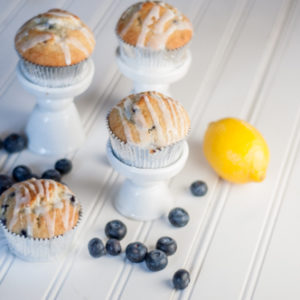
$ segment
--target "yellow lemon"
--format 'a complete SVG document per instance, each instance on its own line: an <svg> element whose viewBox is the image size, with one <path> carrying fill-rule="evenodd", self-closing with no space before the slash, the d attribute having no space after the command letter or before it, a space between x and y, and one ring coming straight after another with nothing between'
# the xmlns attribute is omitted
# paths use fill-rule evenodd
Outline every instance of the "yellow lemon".
<svg viewBox="0 0 300 300"><path fill-rule="evenodd" d="M266 142L258 130L245 121L234 118L226 118L210 123L205 134L203 144L204 155L212 167L217 173L221 177L226 180L236 183L244 183L252 181L258 182L264 180L269 160L269 150Z"/></svg>

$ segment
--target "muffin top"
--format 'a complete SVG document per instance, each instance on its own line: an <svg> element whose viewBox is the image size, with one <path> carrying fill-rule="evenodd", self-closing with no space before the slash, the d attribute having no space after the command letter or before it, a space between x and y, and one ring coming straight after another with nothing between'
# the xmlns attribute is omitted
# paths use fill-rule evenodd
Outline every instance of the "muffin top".
<svg viewBox="0 0 300 300"><path fill-rule="evenodd" d="M123 142L135 145L147 149L154 149L167 146L184 139L188 134L190 127L190 121L187 113L181 104L169 97L157 92L142 92L142 93L130 95L114 106L108 116L108 126L113 135Z"/></svg>
<svg viewBox="0 0 300 300"><path fill-rule="evenodd" d="M66 11L58 9L52 9L47 12L37 15L25 23L18 31L15 38L15 47L18 53L26 60L38 65L59 67L57 66L65 66L78 63L89 57L93 50L95 45L94 37L91 31L77 16Z"/></svg>
<svg viewBox="0 0 300 300"><path fill-rule="evenodd" d="M0 200L1 209L0 216L1 222L9 231L26 237L41 238L51 238L63 234L67 231L71 230L77 223L80 215L80 205L74 195L69 188L62 184L52 180L42 179L32 179L15 184L1 195Z"/></svg>
<svg viewBox="0 0 300 300"><path fill-rule="evenodd" d="M122 15L117 25L116 29L117 33L122 40L127 43L134 46L149 48L155 50L172 50L182 47L190 41L193 32L191 23L184 15L171 5L158 1L149 1L145 2L139 2L128 8Z"/></svg>

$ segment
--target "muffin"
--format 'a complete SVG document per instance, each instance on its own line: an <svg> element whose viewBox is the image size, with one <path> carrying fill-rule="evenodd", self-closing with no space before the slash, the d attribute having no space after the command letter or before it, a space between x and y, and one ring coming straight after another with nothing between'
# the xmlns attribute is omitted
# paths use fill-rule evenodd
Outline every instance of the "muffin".
<svg viewBox="0 0 300 300"><path fill-rule="evenodd" d="M63 86L71 84L80 80L86 67L87 60L93 51L95 44L94 36L88 27L75 15L60 9L52 9L44 13L40 14L32 18L23 25L18 31L15 37L15 48L21 59L21 69L25 76L31 81L38 84L48 86Z"/></svg>
<svg viewBox="0 0 300 300"><path fill-rule="evenodd" d="M186 111L180 103L158 92L142 92L142 93L130 95L113 107L107 117L107 124L110 135L110 141L114 153L120 160L129 165L140 168L154 168L165 167L176 161L182 153L183 142L190 130L190 120Z"/></svg>
<svg viewBox="0 0 300 300"><path fill-rule="evenodd" d="M184 15L171 5L158 1L138 2L131 6L123 13L116 26L116 33L120 43L119 51L122 58L130 63L136 62L150 66L167 66L171 63L176 63L180 62L185 58L186 52L186 46L192 38L193 31L191 22Z"/></svg>
<svg viewBox="0 0 300 300"><path fill-rule="evenodd" d="M0 216L0 222L6 236L10 250L15 254L20 257L27 260L45 260L49 258L54 257L61 253L69 243L73 234L74 230L77 226L81 217L81 207L75 196L68 187L52 180L44 179L32 179L15 184L1 195L0 200L1 209Z"/></svg>

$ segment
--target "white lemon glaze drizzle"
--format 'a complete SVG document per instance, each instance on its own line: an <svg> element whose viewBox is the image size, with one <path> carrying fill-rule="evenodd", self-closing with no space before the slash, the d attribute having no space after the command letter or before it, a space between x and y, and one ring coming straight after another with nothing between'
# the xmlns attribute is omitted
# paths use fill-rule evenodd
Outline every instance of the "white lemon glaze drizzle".
<svg viewBox="0 0 300 300"><path fill-rule="evenodd" d="M71 55L70 50L67 44L66 43L66 42L61 41L57 43L60 45L60 46L64 54L65 59L65 63L68 65L72 64L71 63Z"/></svg>
<svg viewBox="0 0 300 300"><path fill-rule="evenodd" d="M178 24L173 24L164 32L159 34L155 34L152 36L147 44L147 46L151 47L158 50L160 49L164 49L170 36L177 30L183 30L192 29L191 25L189 21L178 21Z"/></svg>
<svg viewBox="0 0 300 300"><path fill-rule="evenodd" d="M149 135L146 121L141 111L137 108L135 108L134 119L139 135L140 139L140 145L143 147L149 146Z"/></svg>
<svg viewBox="0 0 300 300"><path fill-rule="evenodd" d="M47 11L47 14L61 18L70 18L75 22L80 23L78 19L71 14L65 11L66 12L61 12L55 11L49 10L51 11Z"/></svg>
<svg viewBox="0 0 300 300"><path fill-rule="evenodd" d="M151 93L151 96L157 100L157 103L163 115L164 121L166 125L166 134L167 138L166 143L168 144L174 142L176 138L176 130L173 125L172 120L171 114L164 101L160 96L159 94L155 93Z"/></svg>
<svg viewBox="0 0 300 300"><path fill-rule="evenodd" d="M159 121L159 119L154 109L153 108L147 95L144 95L145 102L148 110L149 111L153 122L156 130L158 139L157 143L161 145L164 145L166 142L166 138L163 131Z"/></svg>
<svg viewBox="0 0 300 300"><path fill-rule="evenodd" d="M128 143L132 143L133 142L133 138L132 137L130 128L127 123L127 122L124 117L124 113L121 107L117 105L117 106L114 107L118 110L120 116L124 131L125 136Z"/></svg>
<svg viewBox="0 0 300 300"><path fill-rule="evenodd" d="M165 13L164 13L156 24L153 31L156 34L160 34L164 32L164 30L166 23L175 17L175 15L173 11L169 9L167 9Z"/></svg>
<svg viewBox="0 0 300 300"><path fill-rule="evenodd" d="M167 101L170 107L173 121L173 125L177 133L178 129L178 119L176 113L174 109L174 105L172 100L169 98L167 98Z"/></svg>
<svg viewBox="0 0 300 300"><path fill-rule="evenodd" d="M137 12L134 13L130 20L122 30L120 33L120 36L123 37L125 36L129 29L137 18L139 14L138 10Z"/></svg>
<svg viewBox="0 0 300 300"><path fill-rule="evenodd" d="M66 201L65 199L64 203L65 207L65 212L63 220L64 228L67 229L69 220L70 210L70 201Z"/></svg>
<svg viewBox="0 0 300 300"><path fill-rule="evenodd" d="M80 27L80 29L79 29L83 34L86 38L91 47L93 47L95 42L94 38L92 34L88 29L84 27Z"/></svg>
<svg viewBox="0 0 300 300"><path fill-rule="evenodd" d="M45 34L38 35L24 42L21 46L21 50L22 52L26 52L27 50L32 48L39 43L41 43L48 40L52 38L52 35L48 33L43 33Z"/></svg>
<svg viewBox="0 0 300 300"><path fill-rule="evenodd" d="M89 54L88 50L84 47L80 41L74 38L69 38L68 40L67 38L67 43L72 45L76 48L80 50L82 52L87 56L89 55Z"/></svg>
<svg viewBox="0 0 300 300"><path fill-rule="evenodd" d="M19 214L21 204L25 203L29 201L28 194L26 194L25 190L28 189L24 186L22 186L18 189L15 189L15 194L16 200L15 205L13 211L13 215L10 221L7 225L8 229L11 230L12 230L14 226L17 222L18 218L18 212ZM22 187L24 190L24 196L22 196L21 189Z"/></svg>
<svg viewBox="0 0 300 300"><path fill-rule="evenodd" d="M155 20L159 19L160 7L159 5L154 5L144 20L140 33L137 40L137 44L136 45L140 47L144 47L145 45L145 40L148 33L150 29L149 26L153 24Z"/></svg>

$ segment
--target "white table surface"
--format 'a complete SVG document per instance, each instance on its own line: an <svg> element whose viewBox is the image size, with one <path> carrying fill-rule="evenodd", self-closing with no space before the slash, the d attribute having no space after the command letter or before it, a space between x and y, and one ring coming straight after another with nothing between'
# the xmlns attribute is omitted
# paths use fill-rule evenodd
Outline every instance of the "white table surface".
<svg viewBox="0 0 300 300"><path fill-rule="evenodd" d="M300 299L300 150L300 82L300 2L295 0L169 0L193 21L195 32L191 47L193 61L187 76L173 86L173 96L182 102L188 111L192 121L192 131L189 138L190 154L186 167L170 184L177 205L186 208L191 218L188 226L178 229L171 227L165 218L150 222L139 222L125 219L114 210L112 201L123 179L110 167L105 156L107 134L104 121L107 110L130 91L131 83L118 72L114 56L117 43L114 33L114 27L121 13L135 1L129 0L52 0L42 1L0 0L0 136L22 131L35 102L33 96L24 91L17 80L15 70L17 59L13 43L16 31L27 19L50 8L61 7L77 14L93 29L98 42L93 57L96 68L94 80L88 91L76 100L87 136L84 146L70 157L74 165L74 171L64 179L79 197L84 207L84 220L75 242L68 255L53 263L28 263L12 256L4 246L0 250L0 299L144 299L263 300ZM227 116L240 117L255 125L265 137L270 147L271 159L266 180L258 184L233 185L219 179L204 159L201 147L204 132L209 122ZM108 220L120 218L127 224L128 233L122 244L124 248L131 241L138 240L152 247L161 235L172 235L178 243L178 252L170 258L168 267L161 272L151 273L142 265L129 264L123 256L94 259L89 256L87 245L90 238L97 236L104 238L104 227ZM20 164L29 165L37 174L51 167L59 157L38 156L28 151L8 156L2 149L0 153L0 173L10 173L13 167ZM191 276L191 285L181 293L172 289L170 278L179 267L189 269ZM198 179L207 181L209 193L203 198L193 197L188 190L190 183Z"/></svg>

